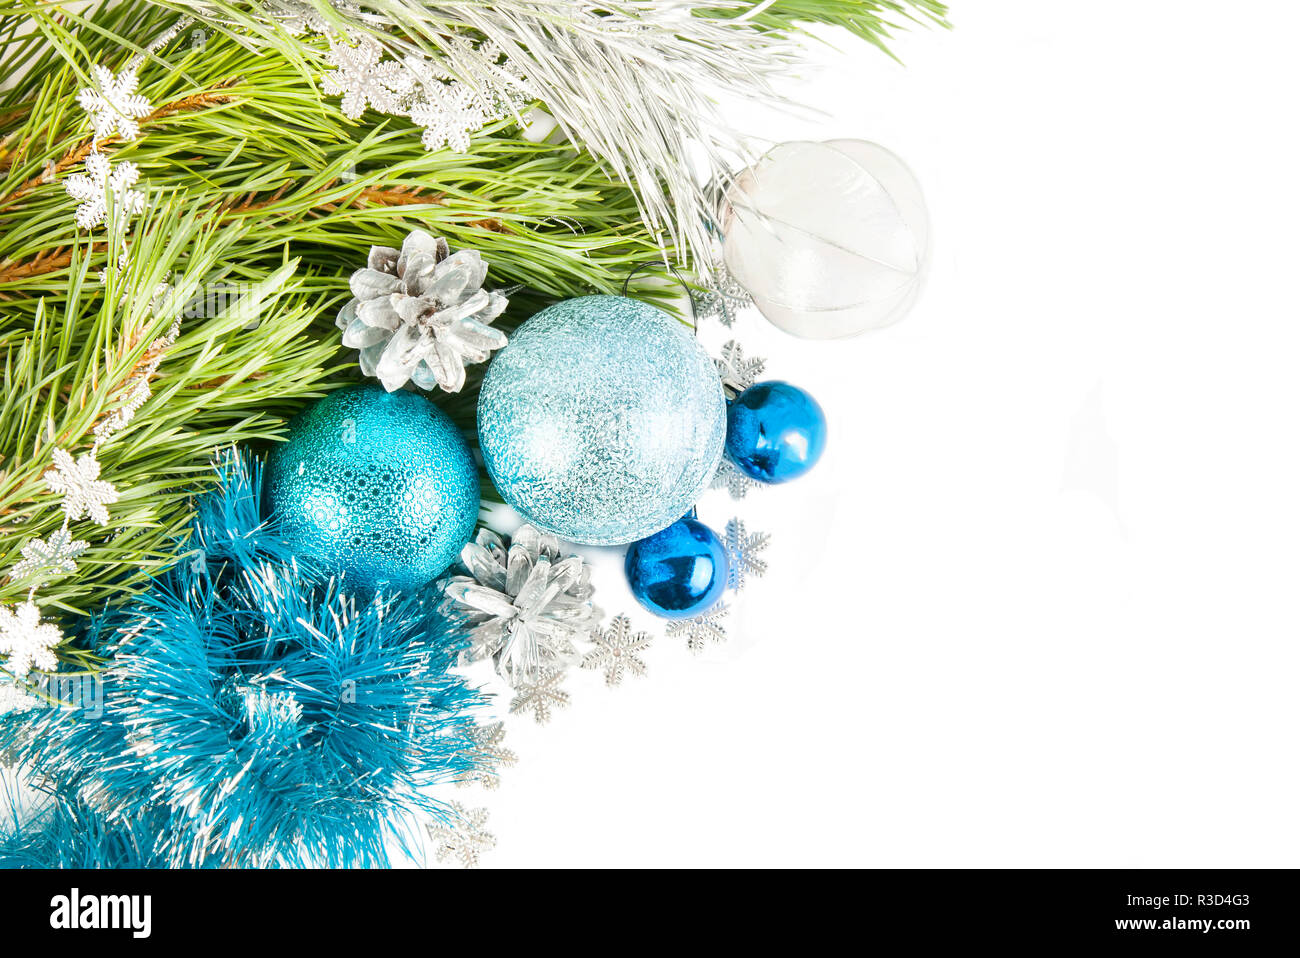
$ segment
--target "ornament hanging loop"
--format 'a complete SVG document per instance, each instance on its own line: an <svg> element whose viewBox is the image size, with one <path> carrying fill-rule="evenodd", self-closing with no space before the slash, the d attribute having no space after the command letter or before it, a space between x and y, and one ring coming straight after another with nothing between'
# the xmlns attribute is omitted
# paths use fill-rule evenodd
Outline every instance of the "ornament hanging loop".
<svg viewBox="0 0 1300 958"><path fill-rule="evenodd" d="M681 286L685 292L690 306L693 330L698 334L699 324L695 296L691 286L676 266L657 260L647 260L633 265L625 277L621 290L621 295L627 297L632 279L640 272L655 267L667 269Z"/></svg>

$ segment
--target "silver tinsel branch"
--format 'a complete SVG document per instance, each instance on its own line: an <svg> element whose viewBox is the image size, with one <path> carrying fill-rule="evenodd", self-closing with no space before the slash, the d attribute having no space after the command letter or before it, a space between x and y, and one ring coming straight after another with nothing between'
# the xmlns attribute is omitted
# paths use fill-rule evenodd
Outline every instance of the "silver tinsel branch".
<svg viewBox="0 0 1300 958"><path fill-rule="evenodd" d="M363 65L359 76L343 71L377 95L377 107L417 117L438 143L446 140L444 95L452 97L452 113L466 108L465 94L490 112L515 112L525 100L541 99L567 137L603 162L611 174L635 186L644 220L683 261L705 261L710 248L709 203L699 182L724 175L750 158L739 135L725 123L717 101L727 95L784 104L772 81L789 73L802 60L796 44L755 24L752 15L768 5L750 0L611 0L597 5L584 0L369 0L356 5L340 2L305 4L264 0L258 12L264 28L282 18L287 30L321 29L351 45L359 39L378 46L389 59ZM222 0L177 0L205 21L228 22L231 4ZM464 86L466 94L443 90L436 96L419 96L419 74L432 72ZM415 59L406 79L375 72L383 63L406 64ZM698 174L684 158L697 153L705 168ZM337 76L331 86L342 90L351 80ZM357 93L349 101L352 107L370 97Z"/></svg>

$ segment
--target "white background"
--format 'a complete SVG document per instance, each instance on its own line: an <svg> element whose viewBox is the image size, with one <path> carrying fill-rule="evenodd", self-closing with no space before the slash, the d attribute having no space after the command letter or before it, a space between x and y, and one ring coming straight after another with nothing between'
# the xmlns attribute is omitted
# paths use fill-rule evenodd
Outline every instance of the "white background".
<svg viewBox="0 0 1300 958"><path fill-rule="evenodd" d="M832 441L820 467L801 481L736 502L712 492L700 516L720 529L733 513L774 536L768 576L736 601L729 642L697 658L662 636L649 656L650 674L611 691L591 672L569 679L574 704L544 728L512 716L507 741L521 757L497 792L463 791L450 796L490 810L499 845L485 865L1229 866L1299 865L1296 586L1300 554L1296 292L1300 166L1296 136L1300 11L1295 4L1183 2L956 2L954 32L909 32L894 43L906 68L832 31L841 51L819 49L820 72L788 87L795 99L822 105L829 115L809 120L737 107L736 125L774 139L856 136L878 141L906 158L926 188L936 245L929 287L914 313L894 328L834 347L785 337L752 315L736 327L747 351L769 358L768 375L806 385L828 410ZM632 610L615 558L605 557L598 589L606 611Z"/></svg>

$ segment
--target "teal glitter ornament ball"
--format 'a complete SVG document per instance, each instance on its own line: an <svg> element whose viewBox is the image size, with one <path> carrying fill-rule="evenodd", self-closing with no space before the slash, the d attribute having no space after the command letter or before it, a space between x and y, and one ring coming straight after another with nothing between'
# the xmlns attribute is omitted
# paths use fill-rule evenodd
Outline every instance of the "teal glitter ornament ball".
<svg viewBox="0 0 1300 958"><path fill-rule="evenodd" d="M312 405L290 423L288 440L274 448L267 461L265 480L266 500L295 553L331 574L342 574L346 583L359 588L416 589L432 581L453 562L475 529L480 503L479 476L463 434L433 402L414 392L387 392L377 384L342 388Z"/></svg>
<svg viewBox="0 0 1300 958"><path fill-rule="evenodd" d="M711 482L721 458L726 428L725 399L716 367L688 329L660 309L626 297L602 295L569 299L548 307L529 319L494 358L481 387L478 408L479 441L487 470L504 500L537 526L564 539L585 544L614 545L640 540L667 527L687 512Z"/></svg>

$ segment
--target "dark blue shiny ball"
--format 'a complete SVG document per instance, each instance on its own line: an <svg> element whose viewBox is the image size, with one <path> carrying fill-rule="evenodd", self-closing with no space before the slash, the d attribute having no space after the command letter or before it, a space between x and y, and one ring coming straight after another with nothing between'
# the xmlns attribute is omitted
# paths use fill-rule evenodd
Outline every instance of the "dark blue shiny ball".
<svg viewBox="0 0 1300 958"><path fill-rule="evenodd" d="M655 614L670 619L690 618L701 614L717 604L726 587L729 574L729 562L725 546L712 530L696 519L684 517L658 533L634 543L627 552L625 571L631 591L640 604Z"/></svg>
<svg viewBox="0 0 1300 958"><path fill-rule="evenodd" d="M813 467L823 452L826 441L826 419L818 403L804 390L783 381L768 381L755 384L741 393L729 404L726 454L741 471L755 480L766 483L782 483L799 477Z"/></svg>

